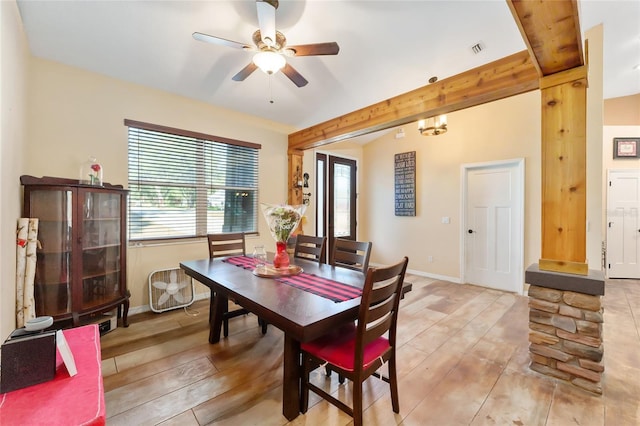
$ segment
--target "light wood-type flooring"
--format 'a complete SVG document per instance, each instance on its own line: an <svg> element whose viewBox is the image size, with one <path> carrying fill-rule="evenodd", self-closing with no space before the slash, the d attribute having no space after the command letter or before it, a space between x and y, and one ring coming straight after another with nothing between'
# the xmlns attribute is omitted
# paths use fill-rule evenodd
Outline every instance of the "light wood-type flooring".
<svg viewBox="0 0 640 426"><path fill-rule="evenodd" d="M475 286L456 284L408 275L406 279L413 282L413 289L401 303L398 350L400 414L393 413L387 384L372 377L364 385L364 425L640 425L640 280L608 280L604 300L604 357L603 396L598 396L532 371L528 367L528 301L526 297ZM309 411L289 423L282 415L281 394L283 333L272 326L262 335L255 315L248 315L230 320L230 336L213 345L208 344L208 299L188 307L159 314L149 313L130 316L130 327L115 329L101 338L107 425L344 425L353 424L350 417L311 393ZM350 384L339 385L335 374L328 378L318 369L313 375L314 380L349 401Z"/></svg>

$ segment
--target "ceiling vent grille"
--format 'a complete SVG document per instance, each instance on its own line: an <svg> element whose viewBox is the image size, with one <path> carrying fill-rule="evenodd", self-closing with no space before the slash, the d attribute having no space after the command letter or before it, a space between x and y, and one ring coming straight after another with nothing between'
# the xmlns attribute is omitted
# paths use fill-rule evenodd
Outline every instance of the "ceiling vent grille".
<svg viewBox="0 0 640 426"><path fill-rule="evenodd" d="M470 47L472 48L471 49L474 54L478 54L482 51L484 50L484 45L481 43L483 42L479 42Z"/></svg>

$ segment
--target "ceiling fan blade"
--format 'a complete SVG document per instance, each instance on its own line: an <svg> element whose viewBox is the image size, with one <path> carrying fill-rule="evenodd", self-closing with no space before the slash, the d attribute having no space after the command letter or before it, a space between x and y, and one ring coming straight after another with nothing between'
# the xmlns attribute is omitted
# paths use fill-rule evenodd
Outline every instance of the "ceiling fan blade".
<svg viewBox="0 0 640 426"><path fill-rule="evenodd" d="M282 67L282 72L298 87L304 87L309 82L299 73L287 62L283 68Z"/></svg>
<svg viewBox="0 0 640 426"><path fill-rule="evenodd" d="M232 77L232 80L237 81L242 81L244 80L252 73L258 68L255 64L254 62L250 62L247 66L245 66L242 70Z"/></svg>
<svg viewBox="0 0 640 426"><path fill-rule="evenodd" d="M293 56L302 56L325 55L334 55L338 54L339 50L339 45L335 42L328 42L322 43L300 45L286 46L285 48L286 54ZM292 55L290 51L294 51Z"/></svg>
<svg viewBox="0 0 640 426"><path fill-rule="evenodd" d="M239 42L233 41L218 37L205 34L204 33L194 32L192 35L195 40L201 41L209 43L221 45L233 48L248 50L253 50L255 47Z"/></svg>
<svg viewBox="0 0 640 426"><path fill-rule="evenodd" d="M260 31L262 41L268 46L272 46L276 43L275 12L278 6L278 1L272 1L256 0L257 12Z"/></svg>

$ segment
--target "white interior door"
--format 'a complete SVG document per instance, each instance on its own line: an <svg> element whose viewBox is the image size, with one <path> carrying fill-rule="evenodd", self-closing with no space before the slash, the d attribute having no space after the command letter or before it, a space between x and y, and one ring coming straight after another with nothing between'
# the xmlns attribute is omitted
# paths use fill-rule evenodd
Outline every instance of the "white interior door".
<svg viewBox="0 0 640 426"><path fill-rule="evenodd" d="M608 172L607 205L607 275L610 278L640 278L640 224L639 220L640 198L640 170L631 169L629 170L612 170Z"/></svg>
<svg viewBox="0 0 640 426"><path fill-rule="evenodd" d="M463 200L465 217L463 223L463 233L464 264L464 282L522 294L524 285L523 280L523 265L524 159L499 162L463 166Z"/></svg>

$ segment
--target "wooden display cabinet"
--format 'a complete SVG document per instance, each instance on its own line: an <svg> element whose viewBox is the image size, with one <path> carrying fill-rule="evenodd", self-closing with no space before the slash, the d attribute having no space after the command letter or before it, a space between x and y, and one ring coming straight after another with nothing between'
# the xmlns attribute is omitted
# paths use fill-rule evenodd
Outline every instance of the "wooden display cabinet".
<svg viewBox="0 0 640 426"><path fill-rule="evenodd" d="M129 293L126 283L126 259L127 239L126 228L128 191L119 185L105 184L101 186L79 184L79 180L51 177L38 178L24 175L20 178L24 191L23 217L39 218L36 270L34 284L36 316L51 315L58 324L71 322L74 327L81 325L81 319L112 310L115 306L124 327L128 326Z"/></svg>

